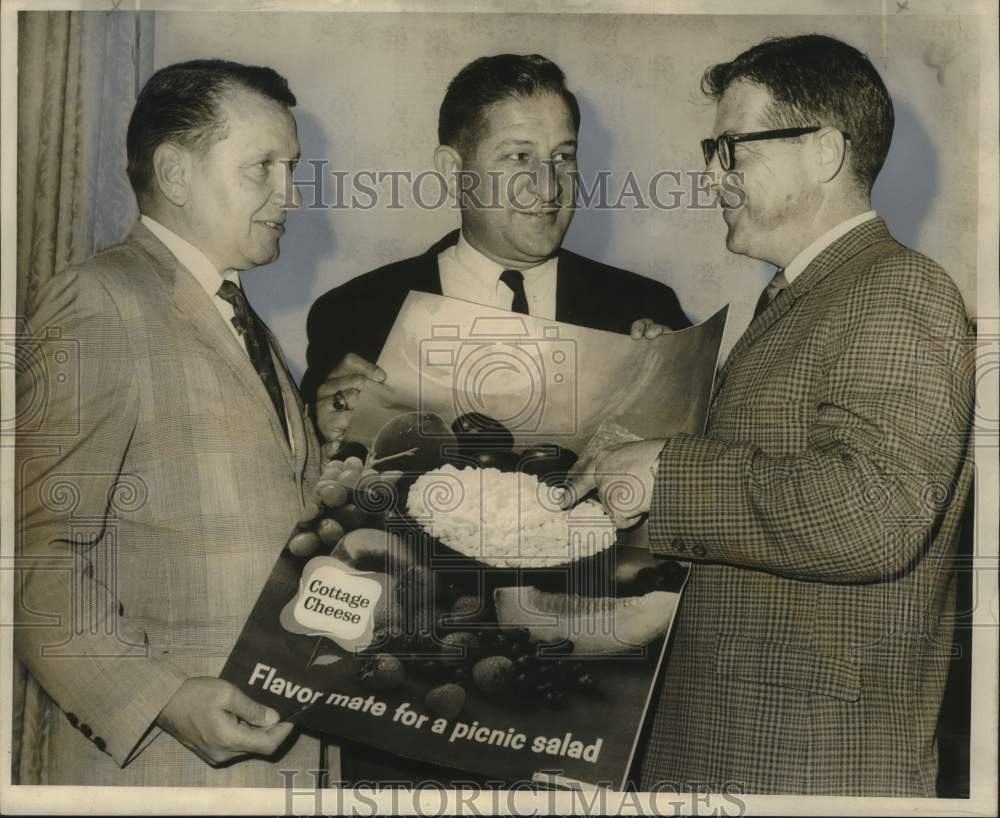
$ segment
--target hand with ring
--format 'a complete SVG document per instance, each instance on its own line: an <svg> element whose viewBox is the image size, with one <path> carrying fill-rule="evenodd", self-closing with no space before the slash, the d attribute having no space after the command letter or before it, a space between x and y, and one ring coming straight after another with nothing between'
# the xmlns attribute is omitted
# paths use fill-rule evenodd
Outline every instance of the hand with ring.
<svg viewBox="0 0 1000 818"><path fill-rule="evenodd" d="M349 352L330 372L324 382L318 387L315 410L317 426L324 439L332 444L340 441L346 431L350 422L352 408L365 384L369 382L383 383L387 374L375 364Z"/></svg>
<svg viewBox="0 0 1000 818"><path fill-rule="evenodd" d="M347 399L343 391L337 390L332 397L332 404L334 411L341 412L347 411L351 408L347 402Z"/></svg>

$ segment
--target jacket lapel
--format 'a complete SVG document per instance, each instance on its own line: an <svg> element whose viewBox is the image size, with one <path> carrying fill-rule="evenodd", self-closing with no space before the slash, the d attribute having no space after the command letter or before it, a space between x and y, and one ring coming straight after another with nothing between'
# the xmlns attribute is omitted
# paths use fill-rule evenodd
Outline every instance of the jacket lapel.
<svg viewBox="0 0 1000 818"><path fill-rule="evenodd" d="M302 474L308 458L308 442L304 422L306 412L298 389L287 367L283 351L275 335L261 322L265 329L271 349L272 358L283 394L291 439L294 444L294 456L296 473ZM274 414L273 406L268 400Z"/></svg>
<svg viewBox="0 0 1000 818"><path fill-rule="evenodd" d="M580 279L579 269L574 257L559 248L556 272L556 308L555 321L577 324L580 320L580 299L586 292L588 288Z"/></svg>
<svg viewBox="0 0 1000 818"><path fill-rule="evenodd" d="M153 267L172 295L172 308L178 317L189 325L194 333L208 349L210 354L216 354L222 357L230 369L240 380L247 394L252 395L268 418L273 431L284 447L287 456L291 461L292 455L269 395L242 344L227 326L203 288L194 277L142 223L138 222L130 232L127 242L134 244L153 259ZM268 332L269 339L274 346L273 336ZM296 419L289 417L293 425Z"/></svg>
<svg viewBox="0 0 1000 818"><path fill-rule="evenodd" d="M443 295L438 262L438 255L447 248L457 243L460 234L460 230L454 230L430 247L423 255L416 257L417 262L410 275L409 284L409 289L436 295Z"/></svg>
<svg viewBox="0 0 1000 818"><path fill-rule="evenodd" d="M735 361L767 333L770 328L786 314L797 300L805 295L832 272L869 247L880 242L893 240L882 218L878 217L866 221L835 241L817 255L801 274L786 288L780 292L762 313L754 319L732 349L716 378L713 393L713 400L718 393L727 373Z"/></svg>

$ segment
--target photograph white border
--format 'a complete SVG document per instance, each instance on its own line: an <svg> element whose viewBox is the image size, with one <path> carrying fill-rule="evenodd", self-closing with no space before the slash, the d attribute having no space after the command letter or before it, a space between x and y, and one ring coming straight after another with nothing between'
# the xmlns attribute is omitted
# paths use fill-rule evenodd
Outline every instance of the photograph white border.
<svg viewBox="0 0 1000 818"><path fill-rule="evenodd" d="M960 14L974 19L981 29L978 262L977 314L979 338L985 342L980 348L980 383L996 386L1000 337L1000 300L996 272L1000 269L998 207L998 44L996 4L987 0L650 0L581 0L544 3L531 0L368 2L290 0L286 2L252 2L247 0L59 2L23 0L2 0L0 70L2 109L0 228L0 316L9 317L16 302L16 174L17 12L24 10L184 11L318 11L510 13L708 14L889 15L902 3L913 14ZM979 430L976 443L976 554L981 566L974 574L973 675L969 799L839 798L745 795L746 814L845 815L997 815L998 611L998 443L995 431ZM4 716L0 721L0 811L4 814L285 814L288 795L284 790L218 790L198 788L116 788L11 786L11 726L7 714L11 695L12 653L11 638L13 571L0 569L0 703ZM323 793L321 811L368 814L395 809L403 814L441 815L442 796L430 790L408 799L390 794ZM603 803L612 813L635 814L636 810L658 814L738 814L732 799L663 794L650 801L625 794L619 804L611 795ZM13 547L13 442L0 437L0 523L3 532L0 568L9 569ZM512 800L500 799L500 809L521 814L577 811L594 796L566 793L520 793ZM450 798L448 804L479 815L493 812L498 804L489 792L476 797ZM0 369L3 418L14 417L14 372ZM997 393L986 388L977 395L982 417L1000 418ZM299 793L291 806L298 814L316 814L317 803L309 793Z"/></svg>

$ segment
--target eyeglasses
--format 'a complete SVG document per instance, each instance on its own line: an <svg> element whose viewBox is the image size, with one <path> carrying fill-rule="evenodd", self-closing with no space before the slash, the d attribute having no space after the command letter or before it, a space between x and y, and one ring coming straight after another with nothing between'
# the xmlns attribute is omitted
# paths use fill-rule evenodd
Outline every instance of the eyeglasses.
<svg viewBox="0 0 1000 818"><path fill-rule="evenodd" d="M820 130L822 126L810 126L762 131L749 133L731 134L725 133L714 139L710 138L702 140L701 144L706 164L710 164L717 151L722 169L727 171L735 169L735 157L734 148L737 143L744 142L786 138L805 135ZM847 133L842 133L845 140L851 139Z"/></svg>

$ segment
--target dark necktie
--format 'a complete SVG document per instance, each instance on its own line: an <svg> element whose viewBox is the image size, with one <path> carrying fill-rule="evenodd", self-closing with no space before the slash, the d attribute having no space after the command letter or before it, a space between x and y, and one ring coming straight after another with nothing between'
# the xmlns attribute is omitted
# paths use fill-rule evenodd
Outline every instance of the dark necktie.
<svg viewBox="0 0 1000 818"><path fill-rule="evenodd" d="M233 282L227 280L219 287L218 296L232 305L234 312L232 323L244 340L251 361L271 399L287 440L288 434L283 398L267 339L266 333L263 323L255 314L241 288Z"/></svg>
<svg viewBox="0 0 1000 818"><path fill-rule="evenodd" d="M529 314L528 303L524 287L524 277L522 272L518 270L504 270L499 278L505 285L511 289L514 295L512 304L511 311L523 314Z"/></svg>
<svg viewBox="0 0 1000 818"><path fill-rule="evenodd" d="M764 288L756 305L753 317L755 319L764 311L777 296L780 292L788 286L788 282L784 274L784 269L779 269L775 274L770 283Z"/></svg>

